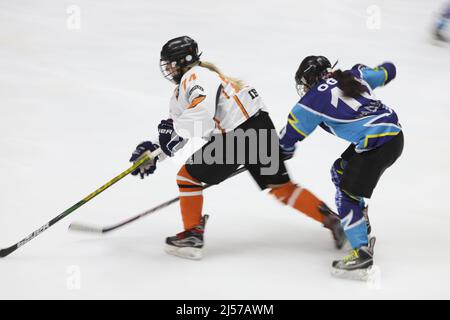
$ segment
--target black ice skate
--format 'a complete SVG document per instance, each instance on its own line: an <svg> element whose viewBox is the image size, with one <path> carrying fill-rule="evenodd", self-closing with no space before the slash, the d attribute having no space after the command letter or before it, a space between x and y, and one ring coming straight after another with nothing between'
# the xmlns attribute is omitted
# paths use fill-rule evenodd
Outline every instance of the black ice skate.
<svg viewBox="0 0 450 320"><path fill-rule="evenodd" d="M371 268L373 265L373 261L374 247L376 239L377 238L373 237L369 239L369 245L351 251L349 255L340 260L333 261L332 266L332 275L341 278L366 281L369 277Z"/></svg>
<svg viewBox="0 0 450 320"><path fill-rule="evenodd" d="M165 251L170 254L184 258L196 260L200 260L202 257L202 249L204 245L204 233L205 225L209 217L208 215L204 215L201 220L200 224L193 228L180 233L174 236L166 238L166 247Z"/></svg>
<svg viewBox="0 0 450 320"><path fill-rule="evenodd" d="M319 210L325 217L323 224L325 228L329 229L332 233L335 243L336 249L341 249L345 244L347 239L339 218L337 214L332 211L326 204L322 203L319 208Z"/></svg>

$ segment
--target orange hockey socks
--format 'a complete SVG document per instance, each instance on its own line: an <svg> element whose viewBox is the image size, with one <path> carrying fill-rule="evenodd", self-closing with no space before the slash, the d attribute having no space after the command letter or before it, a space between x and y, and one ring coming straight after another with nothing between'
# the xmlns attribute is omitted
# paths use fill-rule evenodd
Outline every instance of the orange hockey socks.
<svg viewBox="0 0 450 320"><path fill-rule="evenodd" d="M201 182L191 176L186 169L184 164L177 174L177 183L179 188L180 204L181 212L184 226L185 230L191 229L200 224L202 215L203 199L202 191L203 187Z"/></svg>
<svg viewBox="0 0 450 320"><path fill-rule="evenodd" d="M312 218L317 221L323 223L324 221L324 216L319 210L319 206L323 202L319 199L308 190L296 185L291 182L289 182L281 186L272 188L270 194L274 195L277 199L285 204L290 206L298 210Z"/></svg>

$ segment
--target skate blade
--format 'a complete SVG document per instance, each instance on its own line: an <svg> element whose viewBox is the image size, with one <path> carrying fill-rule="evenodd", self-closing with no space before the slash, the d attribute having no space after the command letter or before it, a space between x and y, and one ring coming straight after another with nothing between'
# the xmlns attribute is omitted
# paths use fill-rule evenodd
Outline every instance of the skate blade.
<svg viewBox="0 0 450 320"><path fill-rule="evenodd" d="M202 259L202 249L197 248L181 247L169 246L171 245L166 245L165 250L166 253L179 257L192 260L198 260Z"/></svg>
<svg viewBox="0 0 450 320"><path fill-rule="evenodd" d="M343 279L345 279L363 281L368 281L371 275L371 271L372 267L370 267L366 269L360 269L354 270L348 271L350 270L344 270L340 269L332 268L331 274L335 277Z"/></svg>

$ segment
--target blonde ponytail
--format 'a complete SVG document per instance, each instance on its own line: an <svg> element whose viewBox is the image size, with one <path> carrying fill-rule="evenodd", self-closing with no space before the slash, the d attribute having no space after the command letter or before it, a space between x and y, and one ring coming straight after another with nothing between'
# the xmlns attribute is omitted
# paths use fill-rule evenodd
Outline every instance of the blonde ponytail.
<svg viewBox="0 0 450 320"><path fill-rule="evenodd" d="M236 90L236 91L240 91L244 86L244 84L242 80L224 75L217 66L212 63L205 61L199 61L197 66L203 67L211 71L216 73L223 79L231 83Z"/></svg>

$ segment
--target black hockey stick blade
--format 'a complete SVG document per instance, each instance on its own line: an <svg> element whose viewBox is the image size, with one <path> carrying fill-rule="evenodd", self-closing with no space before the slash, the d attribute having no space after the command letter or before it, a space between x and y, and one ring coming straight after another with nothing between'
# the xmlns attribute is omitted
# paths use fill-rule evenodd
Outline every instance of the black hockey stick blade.
<svg viewBox="0 0 450 320"><path fill-rule="evenodd" d="M6 257L7 256L11 253L16 250L15 246L13 246L8 248L2 249L0 251L0 258Z"/></svg>

